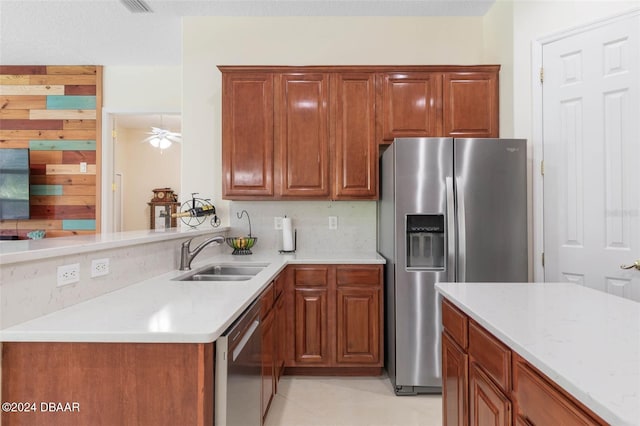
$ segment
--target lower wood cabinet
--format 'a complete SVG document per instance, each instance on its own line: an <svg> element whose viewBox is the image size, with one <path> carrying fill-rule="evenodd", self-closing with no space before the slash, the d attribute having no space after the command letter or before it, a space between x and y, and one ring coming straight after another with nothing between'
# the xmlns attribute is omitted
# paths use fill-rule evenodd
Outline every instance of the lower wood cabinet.
<svg viewBox="0 0 640 426"><path fill-rule="evenodd" d="M514 376L513 395L517 403L517 413L522 424L529 425L546 425L550 424L591 426L604 424L593 418L580 408L566 395L553 385L523 359L517 356L514 365Z"/></svg>
<svg viewBox="0 0 640 426"><path fill-rule="evenodd" d="M383 365L382 348L383 341L382 302L382 265L293 265L288 268L287 296L288 304L287 310L289 321L286 328L291 331L293 339L288 347L286 364L287 368L312 367L341 368L366 368L373 367L373 370L362 370L362 374L379 374ZM312 374L312 370L304 372Z"/></svg>
<svg viewBox="0 0 640 426"><path fill-rule="evenodd" d="M591 426L607 424L578 401L490 333L445 299L443 299L442 308L443 327L442 338L443 404L443 422L444 426L486 425L547 426L552 425L575 426Z"/></svg>
<svg viewBox="0 0 640 426"><path fill-rule="evenodd" d="M443 425L464 426L468 425L468 355L447 333L443 333L442 338L442 361L443 395L447 395L443 400Z"/></svg>
<svg viewBox="0 0 640 426"><path fill-rule="evenodd" d="M507 426L511 425L512 412L511 411L511 402L484 372L478 364L471 363L469 370L469 408L470 418L469 424L473 426L489 425L500 426Z"/></svg>
<svg viewBox="0 0 640 426"><path fill-rule="evenodd" d="M214 344L110 343L4 342L2 346L2 401L34 402L36 410L29 412L1 412L0 423L5 426L66 426L160 425L172 426L179 425L212 426L214 421ZM47 406L48 402L61 403L63 407L68 403L72 410L52 412Z"/></svg>

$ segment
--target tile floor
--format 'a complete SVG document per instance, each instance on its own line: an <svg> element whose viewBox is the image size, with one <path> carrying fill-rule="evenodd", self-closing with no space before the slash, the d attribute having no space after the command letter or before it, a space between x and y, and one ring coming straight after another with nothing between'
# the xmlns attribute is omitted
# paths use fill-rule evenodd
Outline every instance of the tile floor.
<svg viewBox="0 0 640 426"><path fill-rule="evenodd" d="M442 426L441 395L396 396L387 377L349 377L345 378L284 376L280 381L278 393L273 399L265 426Z"/></svg>

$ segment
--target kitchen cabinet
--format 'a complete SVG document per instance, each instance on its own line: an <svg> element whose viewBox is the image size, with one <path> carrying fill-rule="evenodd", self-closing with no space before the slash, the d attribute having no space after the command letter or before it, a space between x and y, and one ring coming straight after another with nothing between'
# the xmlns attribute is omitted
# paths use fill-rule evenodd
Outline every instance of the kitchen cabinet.
<svg viewBox="0 0 640 426"><path fill-rule="evenodd" d="M394 72L384 74L383 99L383 139L389 141L397 137L425 137L441 135L442 130L441 121L441 110L440 106L442 87L442 73L434 72Z"/></svg>
<svg viewBox="0 0 640 426"><path fill-rule="evenodd" d="M4 401L35 402L34 412L1 412L2 425L15 426L128 425L183 425L212 426L214 421L214 344L120 343L5 342L2 346L2 393ZM42 402L61 403L63 408L69 402L69 410L54 412L41 406Z"/></svg>
<svg viewBox="0 0 640 426"><path fill-rule="evenodd" d="M294 359L296 364L309 365L330 365L330 356L328 344L328 324L329 308L328 304L329 294L329 279L330 267L322 265L315 266L296 266L291 268L293 283L294 304L293 308L294 330Z"/></svg>
<svg viewBox="0 0 640 426"><path fill-rule="evenodd" d="M442 304L443 329L442 333L443 405L444 425L497 425L540 426L553 424L572 425L606 425L606 423L502 342L444 298ZM468 401L463 395L468 393ZM463 389L465 382L469 386Z"/></svg>
<svg viewBox="0 0 640 426"><path fill-rule="evenodd" d="M280 379L284 372L286 352L286 342L287 338L286 329L286 318L284 290L284 277L282 274L275 280L276 288L275 317L275 349L276 353L275 360L275 372L276 394L277 392L279 379Z"/></svg>
<svg viewBox="0 0 640 426"><path fill-rule="evenodd" d="M442 373L443 381L442 385L443 391L443 426L467 426L469 423L468 408L469 410L468 395L468 318L460 311L443 298L442 307L442 320L443 324L442 335Z"/></svg>
<svg viewBox="0 0 640 426"><path fill-rule="evenodd" d="M260 316L262 335L261 345L262 395L261 412L263 422L267 414L275 391L275 335L274 318L275 314L274 309L274 299L275 291L273 282L271 282L267 288L263 292L260 298L261 310Z"/></svg>
<svg viewBox="0 0 640 426"><path fill-rule="evenodd" d="M222 76L222 107L223 199L272 199L375 200L378 196L378 145L392 143L394 137L456 136L461 137L498 137L498 65L474 66L219 66Z"/></svg>
<svg viewBox="0 0 640 426"><path fill-rule="evenodd" d="M321 367L332 370L335 374L346 373L350 368L352 373L357 369L363 374L379 374L382 366L382 267L378 265L297 265L289 267L288 284L290 320L288 326L292 331L293 340L288 347L287 368L307 374L322 373Z"/></svg>
<svg viewBox="0 0 640 426"><path fill-rule="evenodd" d="M567 395L547 379L542 374L520 357L515 357L513 396L516 401L516 413L521 422L527 426L555 424L570 425L593 426L607 424L592 417L572 401L571 397Z"/></svg>
<svg viewBox="0 0 640 426"><path fill-rule="evenodd" d="M276 156L279 167L278 177L280 188L279 194L283 197L295 197L328 198L330 189L329 184L329 132L328 123L329 75L325 73L287 73L277 75L277 82L275 112L275 140L278 151Z"/></svg>
<svg viewBox="0 0 640 426"><path fill-rule="evenodd" d="M274 75L269 72L252 72L248 73L222 73L222 140L223 198L250 196L270 197L274 195L274 141L273 137L274 125Z"/></svg>
<svg viewBox="0 0 640 426"><path fill-rule="evenodd" d="M376 75L372 72L343 72L332 74L331 87L331 120L332 139L334 143L333 185L332 198L337 200L344 199L377 199L378 185L377 173L378 149L376 138Z"/></svg>
<svg viewBox="0 0 640 426"><path fill-rule="evenodd" d="M487 72L477 71L475 72L444 72L443 77L442 106L443 114L443 134L452 137L470 137L489 138L498 137L499 133L499 99L498 76L497 72Z"/></svg>
<svg viewBox="0 0 640 426"><path fill-rule="evenodd" d="M384 74L382 96L382 115L383 129L382 140L389 144L395 137L477 137L494 138L499 136L499 97L498 78L499 66L488 66L464 67L424 67L432 70L427 72L401 71L388 72Z"/></svg>
<svg viewBox="0 0 640 426"><path fill-rule="evenodd" d="M337 316L336 321L336 364L341 365L353 364L360 365L375 365L380 362L382 326L381 309L380 305L382 296L380 273L380 268L356 266L337 266L336 271L336 311Z"/></svg>

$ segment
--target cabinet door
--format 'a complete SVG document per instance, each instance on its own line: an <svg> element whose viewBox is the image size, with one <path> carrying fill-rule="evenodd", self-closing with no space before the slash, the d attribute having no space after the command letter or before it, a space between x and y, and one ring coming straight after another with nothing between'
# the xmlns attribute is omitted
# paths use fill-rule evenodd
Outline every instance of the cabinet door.
<svg viewBox="0 0 640 426"><path fill-rule="evenodd" d="M286 331L285 300L285 296L281 295L276 301L275 310L275 368L276 392L277 394L277 384L284 371L286 352L286 340L287 336Z"/></svg>
<svg viewBox="0 0 640 426"><path fill-rule="evenodd" d="M328 347L328 309L327 302L328 290L325 288L295 288L295 360L297 364L327 365L330 361Z"/></svg>
<svg viewBox="0 0 640 426"><path fill-rule="evenodd" d="M277 99L275 110L276 120L275 135L278 146L280 194L284 197L291 196L329 199L329 135L328 120L329 74L305 74L280 74L276 91Z"/></svg>
<svg viewBox="0 0 640 426"><path fill-rule="evenodd" d="M603 424L595 420L575 404L535 371L523 359L518 359L515 363L513 371L513 397L516 402L517 415L532 425L546 425L555 424L562 425L593 426Z"/></svg>
<svg viewBox="0 0 640 426"><path fill-rule="evenodd" d="M443 426L464 426L468 425L468 396L467 392L468 380L468 356L452 339L447 333L442 333L442 373L443 381L442 385L443 411Z"/></svg>
<svg viewBox="0 0 640 426"><path fill-rule="evenodd" d="M244 196L257 197L272 197L274 193L273 168L274 150L273 127L274 122L273 89L274 79L272 73L223 73L222 80L222 135L223 198L233 199Z"/></svg>
<svg viewBox="0 0 640 426"><path fill-rule="evenodd" d="M380 360L380 330L382 325L380 319L380 286L370 288L364 287L357 288L353 287L337 287L337 363L378 364Z"/></svg>
<svg viewBox="0 0 640 426"><path fill-rule="evenodd" d="M264 419L267 413L273 396L275 384L274 381L274 352L275 346L274 335L274 311L272 308L262 321L262 397L262 418Z"/></svg>
<svg viewBox="0 0 640 426"><path fill-rule="evenodd" d="M385 73L383 87L383 140L392 140L397 137L418 137L437 136L441 134L440 104L442 88L442 73L416 72L401 73Z"/></svg>
<svg viewBox="0 0 640 426"><path fill-rule="evenodd" d="M336 365L344 365L348 363L364 366L383 366L383 336L382 331L383 323L382 300L382 265L337 265L335 269L335 276L336 292L335 301L336 329L335 333L336 351Z"/></svg>
<svg viewBox="0 0 640 426"><path fill-rule="evenodd" d="M333 75L332 86L331 120L332 124L335 156L333 167L333 199L377 199L377 173L378 155L375 134L375 73L343 73Z"/></svg>
<svg viewBox="0 0 640 426"><path fill-rule="evenodd" d="M490 425L499 426L506 426L511 425L512 421L511 405L510 401L491 380L486 374L480 370L476 364L472 362L469 368L469 409L470 415L469 424L473 426L486 426Z"/></svg>
<svg viewBox="0 0 640 426"><path fill-rule="evenodd" d="M457 72L444 74L443 93L443 115L444 135L455 137L499 137L499 109L498 72Z"/></svg>

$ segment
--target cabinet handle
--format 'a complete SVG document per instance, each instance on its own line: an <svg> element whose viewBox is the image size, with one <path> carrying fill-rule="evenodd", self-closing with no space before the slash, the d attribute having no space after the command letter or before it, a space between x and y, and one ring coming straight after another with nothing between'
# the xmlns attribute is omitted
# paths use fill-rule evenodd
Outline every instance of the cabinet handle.
<svg viewBox="0 0 640 426"><path fill-rule="evenodd" d="M629 265L621 265L620 268L623 269L630 269L634 268L640 271L640 259L638 260L636 260L633 264Z"/></svg>

